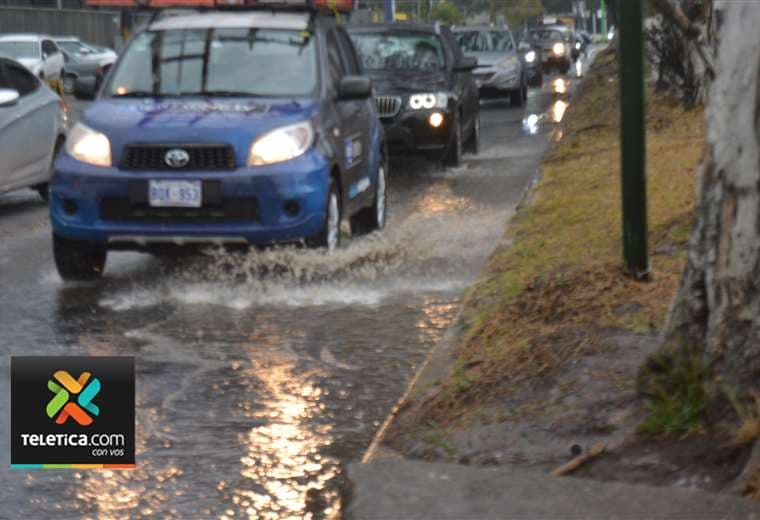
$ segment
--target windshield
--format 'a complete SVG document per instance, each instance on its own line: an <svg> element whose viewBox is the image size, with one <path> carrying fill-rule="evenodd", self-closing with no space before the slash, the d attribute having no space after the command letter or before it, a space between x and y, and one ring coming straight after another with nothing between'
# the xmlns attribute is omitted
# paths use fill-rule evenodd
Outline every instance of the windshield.
<svg viewBox="0 0 760 520"><path fill-rule="evenodd" d="M531 37L536 40L547 41L551 41L560 40L564 39L561 32L554 30L534 30L529 33Z"/></svg>
<svg viewBox="0 0 760 520"><path fill-rule="evenodd" d="M173 96L192 95L292 97L311 94L317 86L316 58L313 40L298 30L240 29L220 29L152 31L139 34L130 45L115 71L107 92L114 96L139 96L162 95Z"/></svg>
<svg viewBox="0 0 760 520"><path fill-rule="evenodd" d="M356 46L365 70L410 70L431 71L443 69L446 65L446 60L441 39L438 35L423 32L389 33L367 32L352 32L351 36Z"/></svg>
<svg viewBox="0 0 760 520"><path fill-rule="evenodd" d="M0 54L2 54L15 59L22 59L26 58L39 59L39 45L35 42L3 41L0 44Z"/></svg>
<svg viewBox="0 0 760 520"><path fill-rule="evenodd" d="M456 38L461 50L467 53L484 52L504 52L514 50L512 41L508 33L501 31L465 31L456 33Z"/></svg>

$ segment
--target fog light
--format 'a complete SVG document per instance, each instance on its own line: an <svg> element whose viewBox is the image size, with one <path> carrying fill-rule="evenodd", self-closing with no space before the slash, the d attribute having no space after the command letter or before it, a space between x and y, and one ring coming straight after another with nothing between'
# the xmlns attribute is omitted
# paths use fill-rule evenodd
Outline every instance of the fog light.
<svg viewBox="0 0 760 520"><path fill-rule="evenodd" d="M432 113L429 118L429 123L432 127L436 128L440 127L443 122L444 118L442 114L437 112Z"/></svg>

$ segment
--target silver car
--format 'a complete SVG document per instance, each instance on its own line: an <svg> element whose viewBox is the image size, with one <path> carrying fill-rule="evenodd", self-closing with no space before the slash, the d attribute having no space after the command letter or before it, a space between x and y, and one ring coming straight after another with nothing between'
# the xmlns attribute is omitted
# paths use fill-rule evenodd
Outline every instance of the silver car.
<svg viewBox="0 0 760 520"><path fill-rule="evenodd" d="M0 57L0 193L23 188L32 188L37 190L43 199L47 199L52 162L55 155L64 143L66 135L66 114L62 100L41 81L21 64L8 58Z"/></svg>
<svg viewBox="0 0 760 520"><path fill-rule="evenodd" d="M481 98L510 96L513 105L523 106L527 99L528 88L526 75L520 55L511 32L507 26L500 27L468 27L455 29L455 35L458 43L465 55L478 58L478 66L472 73L479 87Z"/></svg>

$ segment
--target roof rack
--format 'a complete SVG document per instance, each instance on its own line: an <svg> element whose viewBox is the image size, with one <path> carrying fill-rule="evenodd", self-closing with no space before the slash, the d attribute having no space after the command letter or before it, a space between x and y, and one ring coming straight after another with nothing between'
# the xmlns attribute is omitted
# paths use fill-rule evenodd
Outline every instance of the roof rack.
<svg viewBox="0 0 760 520"><path fill-rule="evenodd" d="M132 7L140 9L155 9L178 8L225 10L327 10L347 13L353 11L355 6L354 0L86 0L87 6Z"/></svg>

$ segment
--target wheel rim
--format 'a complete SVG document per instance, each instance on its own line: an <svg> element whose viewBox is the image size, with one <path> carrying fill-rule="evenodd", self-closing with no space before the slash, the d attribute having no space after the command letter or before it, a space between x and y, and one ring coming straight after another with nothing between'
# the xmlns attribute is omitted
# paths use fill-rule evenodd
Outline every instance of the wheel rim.
<svg viewBox="0 0 760 520"><path fill-rule="evenodd" d="M64 78L63 82L63 86L64 90L68 93L73 91L74 87L74 80L70 78L66 77L68 78Z"/></svg>
<svg viewBox="0 0 760 520"><path fill-rule="evenodd" d="M327 247L328 251L333 251L337 248L339 240L339 213L337 196L334 192L330 194L328 206L327 229Z"/></svg>
<svg viewBox="0 0 760 520"><path fill-rule="evenodd" d="M384 227L386 206L386 186L384 165L383 167L382 163L378 170L377 191L376 197L377 197L376 205L377 213L376 218L378 227L380 228Z"/></svg>

